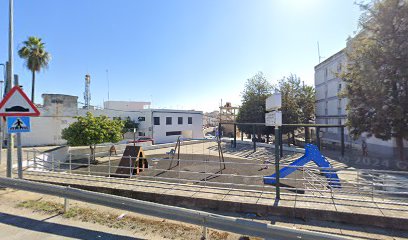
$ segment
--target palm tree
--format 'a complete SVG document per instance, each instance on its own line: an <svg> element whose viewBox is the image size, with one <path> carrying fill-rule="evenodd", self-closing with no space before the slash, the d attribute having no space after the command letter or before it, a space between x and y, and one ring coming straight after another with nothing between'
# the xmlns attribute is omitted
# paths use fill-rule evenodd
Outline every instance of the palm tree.
<svg viewBox="0 0 408 240"><path fill-rule="evenodd" d="M34 102L35 79L35 74L42 69L47 68L51 57L49 53L45 51L44 43L41 38L33 37L35 36L30 36L27 41L23 42L24 46L18 51L18 55L25 60L25 64L28 69L32 72L32 88L31 101Z"/></svg>

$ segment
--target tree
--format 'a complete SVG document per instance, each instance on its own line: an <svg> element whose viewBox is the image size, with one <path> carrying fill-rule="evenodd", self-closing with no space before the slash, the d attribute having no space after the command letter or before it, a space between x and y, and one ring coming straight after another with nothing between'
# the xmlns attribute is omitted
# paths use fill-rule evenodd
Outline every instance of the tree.
<svg viewBox="0 0 408 240"><path fill-rule="evenodd" d="M31 71L32 75L32 88L31 101L34 102L35 80L35 74L41 70L48 67L48 64L51 58L50 54L45 50L45 44L41 38L33 37L35 36L30 36L27 41L24 41L23 44L24 46L18 51L18 55L25 60L25 64L27 68Z"/></svg>
<svg viewBox="0 0 408 240"><path fill-rule="evenodd" d="M385 140L395 137L399 153L400 159L404 160L404 151L403 140L408 138L408 10L408 0L384 0L382 1L375 1L369 4L360 4L364 12L359 23L361 30L359 34L349 41L346 51L348 62L345 70L340 75L347 84L344 96L348 98L348 107L347 123L351 135L357 138L363 133L367 133L368 137L373 136Z"/></svg>
<svg viewBox="0 0 408 240"><path fill-rule="evenodd" d="M86 117L76 117L77 121L71 124L69 127L62 130L62 138L66 140L68 145L75 146L80 146L89 145L91 152L91 160L94 161L95 159L95 150L96 144L110 142L114 143L119 141L123 138L121 134L124 125L122 121L116 120L111 120L106 116L94 117L92 113L88 112Z"/></svg>
<svg viewBox="0 0 408 240"><path fill-rule="evenodd" d="M140 124L136 122L129 117L127 117L124 121L123 119L123 124L122 133L123 139L125 134L126 133L130 131L132 131L133 132L135 128L137 132L137 130L139 125Z"/></svg>
<svg viewBox="0 0 408 240"><path fill-rule="evenodd" d="M247 80L244 91L242 93L242 104L240 108L239 112L237 116L237 122L244 123L265 123L265 104L266 100L271 94L273 87L266 79L262 72L258 72L255 76ZM271 128L257 126L256 131L259 139L261 134L271 134ZM239 129L243 132L249 134L253 133L253 126L243 125L238 125Z"/></svg>
<svg viewBox="0 0 408 240"><path fill-rule="evenodd" d="M300 78L294 74L290 74L288 77L284 77L279 83L279 90L282 95L282 122L286 124L293 124L308 123L314 119L315 105L315 91L313 87L305 85L301 82ZM284 127L283 131L288 134L288 139L290 138L288 133L292 133L292 138L294 138L294 131L298 128L294 127ZM305 137L308 138L308 130L309 129L305 128Z"/></svg>

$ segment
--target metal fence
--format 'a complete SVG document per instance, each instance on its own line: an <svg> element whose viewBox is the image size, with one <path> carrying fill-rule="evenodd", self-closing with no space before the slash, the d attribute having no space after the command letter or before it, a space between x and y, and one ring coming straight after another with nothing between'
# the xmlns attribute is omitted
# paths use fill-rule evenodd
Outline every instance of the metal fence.
<svg viewBox="0 0 408 240"><path fill-rule="evenodd" d="M156 157L148 160L149 166L135 168L134 163L138 163L141 159L129 156L121 156L125 146L117 146L117 155L111 157L108 152L97 152L98 162L92 161L89 154L77 155L70 153L68 159L61 161L50 153L48 154L35 151L26 151L27 157L24 174L39 174L39 172L64 172L69 174L95 176L96 181L100 181L104 178L126 178L185 185L194 185L220 189L239 190L245 192L275 193L275 185L262 184L267 175L274 169L274 159L269 156L264 156L263 160L259 160L260 157L255 155L252 159L236 161L234 153L242 159L242 155L239 151L228 153L227 159L223 162L225 169L214 152L217 145L212 139L204 142L189 146L185 145L180 159L169 156L165 157ZM408 205L408 172L367 169L360 169L340 167L326 168L320 168L310 164L303 166L290 166L289 164L302 154L291 152L286 152L285 158L281 160L280 167L296 168L295 173L280 179L281 195L300 195L305 197L339 199L343 200L380 203L384 206L388 204ZM321 174L325 171L333 171L339 175L341 187L331 187L329 183L337 179L326 178ZM120 158L128 159L128 163L119 167L127 170L128 174L118 173L118 162ZM201 147L203 153L213 151L213 154L195 154ZM222 143L222 149L228 148L228 143Z"/></svg>
<svg viewBox="0 0 408 240"><path fill-rule="evenodd" d="M115 208L151 216L179 221L196 225L203 226L203 236L205 240L207 229L206 227L246 235L260 237L267 239L349 239L344 237L330 234L300 230L276 226L269 224L230 217L214 214L202 211L193 210L154 203L111 195L87 191L68 187L64 187L40 183L17 179L13 179L0 177L0 184L6 187L66 198Z"/></svg>

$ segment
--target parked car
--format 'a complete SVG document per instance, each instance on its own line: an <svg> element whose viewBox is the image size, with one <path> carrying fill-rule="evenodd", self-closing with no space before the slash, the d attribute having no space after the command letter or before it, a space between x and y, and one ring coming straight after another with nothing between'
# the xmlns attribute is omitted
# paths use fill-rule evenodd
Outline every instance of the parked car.
<svg viewBox="0 0 408 240"><path fill-rule="evenodd" d="M149 137L137 137L136 140L129 140L128 143L138 143L147 142L151 142L152 145L154 145L154 139L153 139Z"/></svg>

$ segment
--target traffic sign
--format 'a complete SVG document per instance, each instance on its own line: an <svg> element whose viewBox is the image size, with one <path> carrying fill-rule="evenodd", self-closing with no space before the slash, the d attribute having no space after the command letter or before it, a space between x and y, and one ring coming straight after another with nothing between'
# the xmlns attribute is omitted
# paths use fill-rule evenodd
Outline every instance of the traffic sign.
<svg viewBox="0 0 408 240"><path fill-rule="evenodd" d="M271 112L265 113L265 126L281 126L282 124L282 112L280 111L275 111Z"/></svg>
<svg viewBox="0 0 408 240"><path fill-rule="evenodd" d="M13 133L30 132L31 130L30 121L30 117L7 117L7 125L8 133Z"/></svg>
<svg viewBox="0 0 408 240"><path fill-rule="evenodd" d="M36 107L29 99L27 96L19 86L16 86L11 89L0 103L0 116L39 116L40 114L39 110Z"/></svg>

